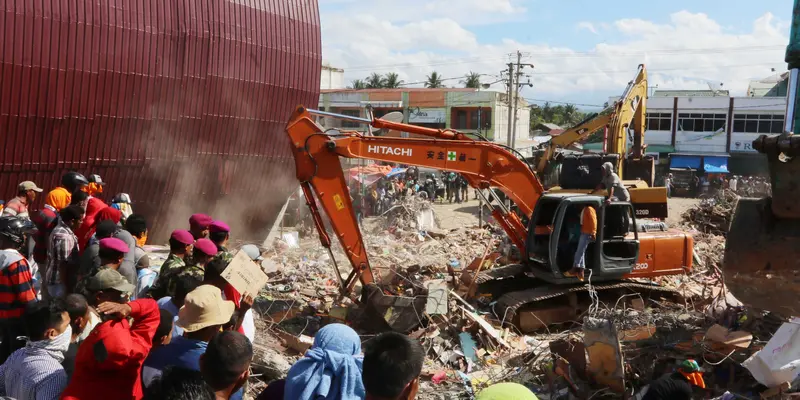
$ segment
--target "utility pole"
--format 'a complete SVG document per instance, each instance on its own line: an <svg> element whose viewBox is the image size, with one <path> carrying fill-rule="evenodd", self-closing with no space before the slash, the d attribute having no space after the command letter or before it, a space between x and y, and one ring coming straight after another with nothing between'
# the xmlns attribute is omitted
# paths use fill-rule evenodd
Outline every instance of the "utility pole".
<svg viewBox="0 0 800 400"><path fill-rule="evenodd" d="M512 147L512 124L513 118L512 107L512 89L514 85L514 80L513 76L514 72L514 63L508 63L508 80L509 78L507 95L508 101L508 119L507 142L507 146Z"/></svg>
<svg viewBox="0 0 800 400"><path fill-rule="evenodd" d="M521 73L521 68L520 64L522 55L518 49L517 53L516 74L516 82L514 79L514 75L510 75L511 83L515 92L515 97L513 103L513 124L511 138L511 142L509 146L513 149L515 148L516 135L517 115L518 111L519 91L519 85Z"/></svg>
<svg viewBox="0 0 800 400"><path fill-rule="evenodd" d="M519 99L519 93L522 86L520 79L523 74L521 70L525 67L535 68L533 64L522 64L521 59L523 55L520 51L517 51L516 76L516 81L514 81L514 76L511 77L511 82L514 86L515 93L514 106L512 135L510 147L513 149L515 148L516 138L517 119ZM525 85L533 87L529 80ZM526 52L526 58L528 55Z"/></svg>

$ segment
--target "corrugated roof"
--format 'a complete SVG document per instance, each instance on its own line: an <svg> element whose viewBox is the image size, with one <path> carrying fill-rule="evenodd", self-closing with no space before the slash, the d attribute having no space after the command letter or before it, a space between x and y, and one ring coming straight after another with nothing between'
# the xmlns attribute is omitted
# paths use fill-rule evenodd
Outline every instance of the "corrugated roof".
<svg viewBox="0 0 800 400"><path fill-rule="evenodd" d="M541 123L537 124L537 127L541 126L545 127L550 130L556 130L561 129L563 128L558 125L553 123Z"/></svg>

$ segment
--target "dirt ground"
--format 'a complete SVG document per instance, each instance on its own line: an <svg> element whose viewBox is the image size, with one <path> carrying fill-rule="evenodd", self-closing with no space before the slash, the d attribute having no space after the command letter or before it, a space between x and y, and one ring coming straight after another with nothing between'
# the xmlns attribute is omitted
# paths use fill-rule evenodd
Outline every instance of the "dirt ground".
<svg viewBox="0 0 800 400"><path fill-rule="evenodd" d="M470 199L466 202L460 204L454 203L435 203L434 208L442 229L448 230L466 226L478 226L479 204L478 200L474 200L470 192ZM676 227L680 221L682 214L688 209L697 204L700 200L692 198L679 198L670 198L668 202L668 212L669 216L667 222L670 227ZM484 209L484 220L490 217L488 209Z"/></svg>
<svg viewBox="0 0 800 400"><path fill-rule="evenodd" d="M667 222L670 227L677 227L681 219L681 215L688 209L699 203L700 201L699 199L691 198L679 198L670 198L668 201L668 215Z"/></svg>

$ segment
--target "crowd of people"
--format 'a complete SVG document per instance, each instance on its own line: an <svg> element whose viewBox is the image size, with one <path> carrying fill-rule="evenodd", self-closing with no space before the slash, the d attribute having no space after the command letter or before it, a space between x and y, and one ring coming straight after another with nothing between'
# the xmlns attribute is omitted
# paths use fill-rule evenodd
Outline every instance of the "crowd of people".
<svg viewBox="0 0 800 400"><path fill-rule="evenodd" d="M351 185L351 196L362 217L381 215L394 206L397 201L401 201L408 196L419 196L435 202L463 203L469 201L468 192L469 185L466 179L459 173L444 171L440 173L429 172L421 176L418 168L413 166L406 169L405 173L387 177L382 177L373 183L366 185L355 184Z"/></svg>
<svg viewBox="0 0 800 400"><path fill-rule="evenodd" d="M239 293L221 276L234 256L228 246L231 228L224 222L200 213L190 216L187 229L175 229L169 237L169 254L160 269L150 268L150 260L143 247L147 239L148 223L144 216L132 212L129 195L117 195L109 206L100 197L104 184L99 176L67 173L58 187L47 194L42 210L32 210L36 196L44 191L31 181L19 183L17 196L7 202L0 220L0 398L26 400L69 399L243 399L254 351L255 326L251 309L254 299L251 293ZM415 399L425 353L419 342L401 334L389 332L370 339L362 350L362 338L351 328L342 324L329 324L316 333L313 346L290 370L285 379L270 383L257 399L373 399L378 400ZM515 393L519 399L536 399L532 392L518 384L482 391L478 399L499 399L497 393ZM257 245L245 245L240 249L258 264L263 260Z"/></svg>
<svg viewBox="0 0 800 400"><path fill-rule="evenodd" d="M749 176L718 174L709 175L693 174L689 183L688 194L694 197L705 197L712 196L721 190L730 190L739 195L745 197L761 197L770 196L772 190L771 183L767 177L761 176ZM676 190L676 179L673 173L669 173L664 178L664 185L667 189L669 198Z"/></svg>

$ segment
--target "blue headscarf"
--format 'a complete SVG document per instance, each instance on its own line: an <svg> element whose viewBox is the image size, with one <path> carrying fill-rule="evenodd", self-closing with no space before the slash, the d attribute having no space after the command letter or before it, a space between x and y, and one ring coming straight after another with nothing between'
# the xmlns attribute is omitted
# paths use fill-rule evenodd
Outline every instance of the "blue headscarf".
<svg viewBox="0 0 800 400"><path fill-rule="evenodd" d="M306 352L305 357L294 364L288 372L284 395L284 399L301 400L336 399L340 400L363 399L366 395L362 380L363 358L361 354L361 342L357 333L351 328L342 324L331 324L326 326L316 334L313 346Z"/></svg>

